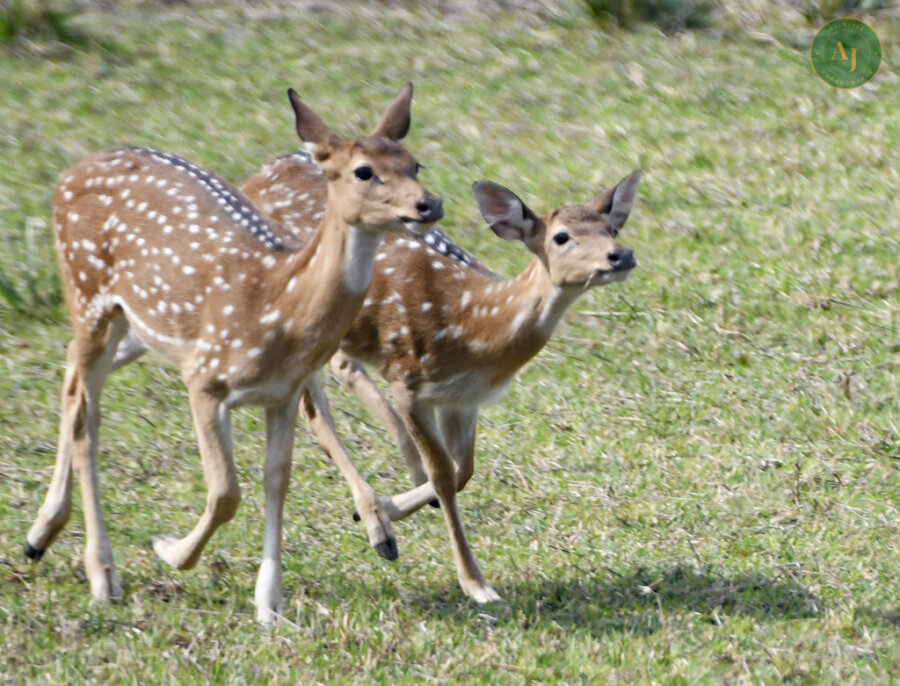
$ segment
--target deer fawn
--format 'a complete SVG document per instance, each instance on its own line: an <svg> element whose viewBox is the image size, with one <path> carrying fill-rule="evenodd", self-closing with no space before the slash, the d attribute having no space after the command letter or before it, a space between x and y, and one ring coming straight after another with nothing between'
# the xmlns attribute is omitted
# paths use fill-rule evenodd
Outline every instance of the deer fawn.
<svg viewBox="0 0 900 686"><path fill-rule="evenodd" d="M156 536L149 542L159 557L180 570L193 567L216 528L233 517L241 497L233 463L229 413L233 407L250 404L265 406L266 448L264 475L266 519L263 556L254 596L259 621L275 620L282 607L281 528L299 398L305 382L333 353L358 312L371 279L376 252L386 232L417 226L427 228L442 216L441 201L417 181L418 162L398 142L409 129L412 85L406 84L370 136L351 140L339 137L290 89L298 135L310 148L323 174L321 187L329 202L305 246L275 221L262 217L241 193L217 177L174 155L138 148L101 153L76 164L64 174L55 194L53 213L57 246L75 334L68 350L57 461L49 491L26 540L26 556L38 560L69 519L73 466L81 483L86 525L85 567L94 598L107 599L122 593L101 511L96 464L101 390L108 374L151 348L178 365L185 379L208 490L206 509L194 529L186 537Z"/></svg>
<svg viewBox="0 0 900 686"><path fill-rule="evenodd" d="M636 265L632 250L618 245L616 238L632 208L641 176L638 170L587 204L564 206L539 219L516 195L498 184L480 180L472 187L483 217L500 238L520 241L535 255L530 265L520 276L507 281L489 271L435 228L422 237L410 233L389 235L377 255L374 277L361 311L331 361L331 369L373 412L401 445L418 487L402 495L380 501L381 509L396 521L437 497L449 529L459 580L464 592L481 603L500 597L485 580L465 538L455 496L473 475L474 441L479 405L499 397L518 369L541 350L568 307L588 289L625 279ZM242 190L266 213L292 227L299 241L309 238L308 216L323 209L326 198L312 161L300 152L277 159L245 183ZM326 398L317 384L311 384L304 395L303 409L325 451L344 465L349 460L330 420ZM360 362L375 366L389 383L399 411L400 419L369 378ZM372 538L379 525L370 508L358 511ZM350 482L354 493L364 489L363 484ZM305 188L302 197L290 195L298 187ZM349 480L360 478L342 467Z"/></svg>

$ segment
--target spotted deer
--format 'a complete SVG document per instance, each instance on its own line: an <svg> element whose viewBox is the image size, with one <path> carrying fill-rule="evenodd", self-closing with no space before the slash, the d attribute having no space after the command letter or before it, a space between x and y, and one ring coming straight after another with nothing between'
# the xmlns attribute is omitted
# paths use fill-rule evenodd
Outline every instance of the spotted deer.
<svg viewBox="0 0 900 686"><path fill-rule="evenodd" d="M375 254L386 232L428 227L443 215L441 201L418 182L416 159L398 143L409 129L412 85L405 85L370 136L350 140L334 134L291 88L288 92L300 138L308 145L320 169L324 204L317 227L300 242L272 217L263 217L243 194L216 176L177 156L138 147L97 154L71 167L61 178L53 203L55 235L74 336L68 348L56 466L46 498L26 539L26 556L38 560L70 518L72 468L81 482L86 528L85 568L94 598L107 599L122 593L101 509L96 462L101 389L109 373L150 349L179 366L186 384L208 491L206 508L194 529L182 538L159 534L149 543L160 558L179 570L193 567L214 530L234 516L241 496L231 450L230 409L243 405L265 406L266 442L264 481L266 518L262 560L254 596L259 621L274 621L282 607L281 537L283 504L289 481L291 453L299 399L306 380L334 353L361 306L373 272Z"/></svg>
<svg viewBox="0 0 900 686"><path fill-rule="evenodd" d="M541 350L568 307L588 289L624 280L636 265L632 250L618 244L616 238L633 206L641 175L638 170L585 205L564 206L540 218L509 190L488 180L475 183L473 189L480 211L496 235L505 240L520 241L534 256L529 267L514 279L505 279L491 272L436 228L423 235L391 234L376 255L373 280L361 310L331 361L331 369L375 414L401 446L418 487L398 496L380 500L381 511L396 522L437 497L449 529L459 581L464 592L481 603L499 598L483 576L466 540L455 496L473 475L476 422L479 406L499 397L518 370ZM326 197L313 160L301 152L278 158L244 183L243 190L266 213L292 228L299 241L308 239L311 229L310 218L325 207ZM311 383L302 400L303 411L324 450L342 464L350 461L331 422L326 398L320 386ZM374 366L389 383L400 417L367 375L363 363ZM371 507L358 513L371 533L379 528ZM363 482L350 483L354 493L364 490Z"/></svg>

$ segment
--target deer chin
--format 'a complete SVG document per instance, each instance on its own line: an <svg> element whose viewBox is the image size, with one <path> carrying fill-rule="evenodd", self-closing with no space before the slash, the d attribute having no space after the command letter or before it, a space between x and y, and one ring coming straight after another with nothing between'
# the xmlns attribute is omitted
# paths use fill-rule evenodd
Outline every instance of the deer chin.
<svg viewBox="0 0 900 686"><path fill-rule="evenodd" d="M596 286L605 285L611 283L625 281L630 274L633 268L626 269L604 270L595 270L588 281L588 286Z"/></svg>

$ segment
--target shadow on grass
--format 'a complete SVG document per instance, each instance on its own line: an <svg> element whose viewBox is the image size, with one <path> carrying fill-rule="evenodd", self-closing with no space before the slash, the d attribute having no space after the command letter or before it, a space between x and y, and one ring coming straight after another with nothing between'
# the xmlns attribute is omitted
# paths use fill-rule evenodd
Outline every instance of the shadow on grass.
<svg viewBox="0 0 900 686"><path fill-rule="evenodd" d="M503 600L482 607L466 598L449 575L445 583L426 584L413 589L403 579L390 575L349 583L347 578L329 571L317 574L288 572L285 579L287 605L299 595L328 607L338 607L351 598L367 598L386 607L399 600L410 619L482 626L486 623L523 632L557 625L573 631L586 631L598 638L612 633L653 634L673 622L707 622L718 625L731 617L750 617L764 622L818 617L823 602L797 578L794 568L778 568L768 575L759 572L736 574L711 569L699 570L688 564L620 569L605 568L592 575L567 573L562 579L539 579L497 585ZM248 560L233 566L213 555L201 575L183 575L169 570L159 563L124 576L125 595L120 605L129 605L142 596L141 604L176 607L194 614L226 613L250 618L253 613L250 582L257 570L256 563ZM87 583L80 566L44 566L48 587L68 583L70 592L87 599ZM115 633L123 625L114 607L87 621L81 630L94 634ZM886 608L869 612L882 624L900 627L900 609ZM9 580L25 579L30 575L24 570Z"/></svg>
<svg viewBox="0 0 900 686"><path fill-rule="evenodd" d="M770 577L760 574L733 575L700 572L684 564L655 569L638 568L624 573L609 571L606 575L566 580L545 580L498 588L504 601L483 608L464 602L435 602L442 592L431 595L421 592L411 599L413 604L432 615L454 620L483 613L496 617L499 624L515 624L523 629L535 628L548 621L566 627L585 629L598 636L612 632L652 633L660 629L666 621L692 616L717 624L726 616L749 616L760 619L797 619L818 616L821 601L787 572L779 572Z"/></svg>
<svg viewBox="0 0 900 686"><path fill-rule="evenodd" d="M298 594L327 608L340 606L349 599L363 597L387 608L400 600L406 620L465 625L477 631L489 625L512 631L539 631L561 627L573 633L586 632L599 639L610 634L649 635L681 622L707 622L717 625L735 617L752 617L762 622L818 617L821 601L786 569L769 576L759 573L732 575L695 569L685 564L648 569L639 567L625 572L610 569L598 575L556 580L538 580L497 587L504 598L498 603L480 606L465 598L454 582L421 586L414 590L385 578L347 587L347 579L330 573L315 580L287 577L286 600L290 608ZM89 606L86 578L69 567L52 569L47 587L69 584L66 592L83 600L78 607L89 616L80 622L79 633L92 636L112 635L130 627L143 627L148 617L135 618L127 606L148 606L160 611L166 606L196 617L221 614L249 622L254 612L248 582L252 577L251 565L240 565L238 569L219 569L214 565L214 575L193 579L154 568L131 578L126 574L124 599L110 606ZM900 612L896 608L870 612L873 619L895 628L900 626ZM26 632L37 636L45 620L22 617ZM304 612L316 612L310 603Z"/></svg>

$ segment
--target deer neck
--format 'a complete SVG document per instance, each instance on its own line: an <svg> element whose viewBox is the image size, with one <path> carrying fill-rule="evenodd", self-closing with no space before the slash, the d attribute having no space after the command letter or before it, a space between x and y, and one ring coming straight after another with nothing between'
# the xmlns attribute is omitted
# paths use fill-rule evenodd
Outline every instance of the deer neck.
<svg viewBox="0 0 900 686"><path fill-rule="evenodd" d="M463 294L465 316L476 323L469 347L476 352L480 349L495 358L498 364L517 369L542 348L568 308L575 300L578 294L553 284L545 267L536 256L530 265L518 276L507 281L488 282L478 291L473 291L469 297Z"/></svg>
<svg viewBox="0 0 900 686"><path fill-rule="evenodd" d="M335 344L351 325L364 298L372 277L376 253L384 237L382 232L348 224L339 219L332 210L327 210L316 233L304 249L290 258L276 280L284 284L276 307L302 318L307 331L326 329L335 333L329 337L329 344Z"/></svg>

